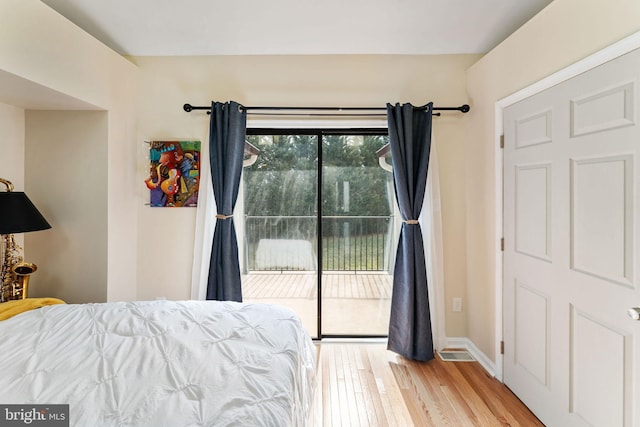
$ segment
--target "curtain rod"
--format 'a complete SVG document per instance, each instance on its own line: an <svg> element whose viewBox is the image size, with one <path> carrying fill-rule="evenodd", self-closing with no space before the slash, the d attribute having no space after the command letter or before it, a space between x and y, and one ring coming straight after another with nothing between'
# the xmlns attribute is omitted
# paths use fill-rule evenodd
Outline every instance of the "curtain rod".
<svg viewBox="0 0 640 427"><path fill-rule="evenodd" d="M250 113L251 110L258 111L299 111L303 110L307 111L335 111L339 112L344 111L379 111L386 110L386 107L295 107L273 106L241 106L248 114L265 115L280 115L276 113ZM467 103L458 107L433 107L433 110L446 111L459 111L463 113L466 113L470 111L470 107ZM207 110L207 113L210 114L211 106L193 106L187 103L183 105L184 111L189 112L196 110ZM429 107L427 103L426 105L414 107L419 110L425 110ZM376 115L378 114L349 114L353 116L362 115L367 116ZM316 114L319 115L331 116L333 114L328 114ZM295 115L293 114L282 114L285 115ZM315 115L313 114L303 114L306 115Z"/></svg>

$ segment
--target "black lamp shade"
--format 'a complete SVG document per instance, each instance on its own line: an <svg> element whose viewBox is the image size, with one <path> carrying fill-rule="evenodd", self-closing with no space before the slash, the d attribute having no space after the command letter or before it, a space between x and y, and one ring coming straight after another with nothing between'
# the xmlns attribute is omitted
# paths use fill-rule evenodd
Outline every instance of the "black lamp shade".
<svg viewBox="0 0 640 427"><path fill-rule="evenodd" d="M29 199L24 192L0 192L0 235L5 234L10 234L27 232L47 229L51 228L50 224L44 218Z"/></svg>

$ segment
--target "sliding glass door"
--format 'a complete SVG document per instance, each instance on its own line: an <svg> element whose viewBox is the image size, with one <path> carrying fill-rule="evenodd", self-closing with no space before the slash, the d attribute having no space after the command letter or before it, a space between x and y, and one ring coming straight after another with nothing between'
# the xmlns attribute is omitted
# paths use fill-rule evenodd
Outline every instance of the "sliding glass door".
<svg viewBox="0 0 640 427"><path fill-rule="evenodd" d="M332 336L350 335L385 336L388 330L391 292L391 257L394 234L393 197L390 173L381 167L376 153L388 143L385 135L348 133L343 132L326 134L322 138L322 208L321 216L322 232L322 334Z"/></svg>
<svg viewBox="0 0 640 427"><path fill-rule="evenodd" d="M287 130L249 129L247 140L255 149L243 173L243 209L246 217L243 226L244 255L243 268L243 293L245 301L275 303L290 307L300 316L311 336L387 336L391 291L391 273L396 238L393 187L390 168L383 168L387 138L384 130Z"/></svg>
<svg viewBox="0 0 640 427"><path fill-rule="evenodd" d="M255 148L253 161L250 156L248 162L256 161L243 170L244 210L245 218L244 225L243 300L247 302L275 303L289 307L300 316L311 337L319 337L318 320L317 230L318 170L317 135L282 134L247 135L247 141Z"/></svg>

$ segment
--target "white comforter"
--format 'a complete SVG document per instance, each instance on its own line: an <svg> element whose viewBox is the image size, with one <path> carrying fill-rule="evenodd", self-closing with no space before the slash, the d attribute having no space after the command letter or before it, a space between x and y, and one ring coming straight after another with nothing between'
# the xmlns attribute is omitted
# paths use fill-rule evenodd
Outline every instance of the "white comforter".
<svg viewBox="0 0 640 427"><path fill-rule="evenodd" d="M206 301L154 301L140 302L49 306L21 314L0 323L0 404L70 404L70 425L79 426L304 426L312 401L315 366L314 347L296 315L280 306Z"/></svg>

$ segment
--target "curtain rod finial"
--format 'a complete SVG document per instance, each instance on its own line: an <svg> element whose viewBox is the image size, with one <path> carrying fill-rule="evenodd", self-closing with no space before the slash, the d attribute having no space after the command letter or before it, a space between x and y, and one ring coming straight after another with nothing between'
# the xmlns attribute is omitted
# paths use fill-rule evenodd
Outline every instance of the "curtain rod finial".
<svg viewBox="0 0 640 427"><path fill-rule="evenodd" d="M467 104L465 104L460 107L460 111L463 113L466 113L470 111L470 106Z"/></svg>
<svg viewBox="0 0 640 427"><path fill-rule="evenodd" d="M188 104L184 104L183 107L184 111L189 112L191 112L193 109L192 105L187 103Z"/></svg>

